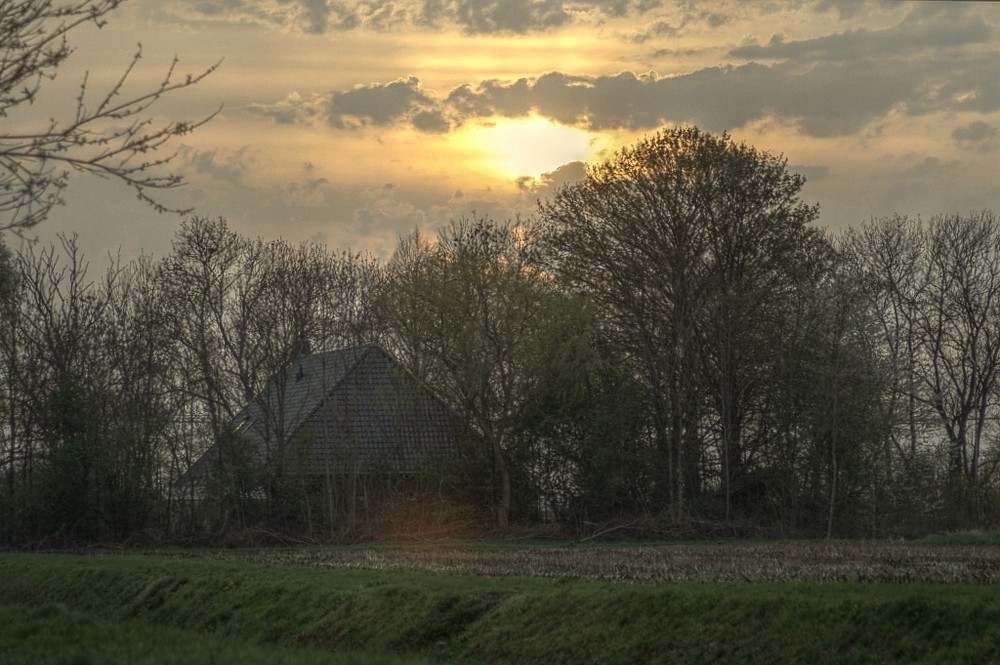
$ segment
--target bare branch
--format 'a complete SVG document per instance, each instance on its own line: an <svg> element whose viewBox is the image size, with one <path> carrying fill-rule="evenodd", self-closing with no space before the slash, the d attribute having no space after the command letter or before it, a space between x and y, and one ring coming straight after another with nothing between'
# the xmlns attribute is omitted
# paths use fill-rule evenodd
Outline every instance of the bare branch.
<svg viewBox="0 0 1000 665"><path fill-rule="evenodd" d="M171 208L159 201L154 192L183 186L184 178L167 170L178 151L159 154L169 143L196 130L215 117L220 108L196 120L157 121L149 112L163 96L198 84L217 69L219 62L197 73L178 77L176 56L160 82L152 89L134 96L124 96L125 84L133 75L143 54L140 44L118 79L89 106L87 97L92 91L88 75L84 74L71 118L50 120L42 130L27 132L0 131L0 230L22 231L44 221L53 207L64 204L63 192L72 173L84 173L121 182L156 211L186 214L190 209ZM18 0L0 4L0 118L7 117L14 108L35 102L44 81L53 79L57 70L73 52L66 38L70 31L88 22L102 28L107 14L119 6L124 0L79 0L59 6L51 0Z"/></svg>

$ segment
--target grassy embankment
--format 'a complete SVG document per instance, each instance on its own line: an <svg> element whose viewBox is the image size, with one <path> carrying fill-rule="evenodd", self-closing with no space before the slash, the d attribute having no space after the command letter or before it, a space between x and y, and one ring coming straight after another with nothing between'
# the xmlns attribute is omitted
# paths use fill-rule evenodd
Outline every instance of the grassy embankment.
<svg viewBox="0 0 1000 665"><path fill-rule="evenodd" d="M935 663L992 662L1000 659L1000 592L992 584L787 581L699 582L602 581L577 579L570 568L562 577L503 577L396 569L370 570L322 562L317 565L280 565L297 552L291 550L267 563L149 556L0 554L0 625L0 662L161 663L186 662L321 662L314 649L345 654L343 662L421 662L412 660L501 663L765 662L770 663L914 662ZM908 550L906 567L933 568L939 558L954 566L951 547ZM990 581L1000 567L1000 554L991 546L980 551L979 562L966 581ZM739 556L762 556L767 547L746 549L709 548L720 562ZM841 545L831 558L841 567L854 565ZM512 554L530 574L532 550ZM371 550L371 567L381 567L388 550ZM661 550L692 559L684 545ZM65 655L82 651L87 657L66 662ZM902 561L900 551L890 551L887 561ZM610 548L620 559L633 550ZM608 548L589 549L596 559ZM437 570L449 568L435 555ZM314 551L305 558L325 560Z"/></svg>

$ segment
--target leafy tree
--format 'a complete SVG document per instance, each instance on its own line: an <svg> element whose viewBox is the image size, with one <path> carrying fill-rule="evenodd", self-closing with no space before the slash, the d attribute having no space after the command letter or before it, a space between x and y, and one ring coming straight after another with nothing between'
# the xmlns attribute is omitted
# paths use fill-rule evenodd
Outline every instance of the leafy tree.
<svg viewBox="0 0 1000 665"><path fill-rule="evenodd" d="M582 530L585 525L648 512L649 458L647 445L648 419L644 417L644 391L630 368L620 347L604 332L596 306L586 294L567 294L552 298L528 349L528 389L517 416L517 442L512 451L516 468L525 470L523 481L531 485L525 494L534 500L534 511L545 510L539 517L553 518L560 524Z"/></svg>
<svg viewBox="0 0 1000 665"><path fill-rule="evenodd" d="M491 452L498 483L494 503L499 527L508 526L513 498L511 455L518 413L527 394L530 374L528 347L541 324L552 284L537 267L532 231L526 226L478 218L457 220L440 231L435 242L428 242L417 232L402 241L388 267L388 281L382 305L394 347L418 376L437 390L482 436Z"/></svg>
<svg viewBox="0 0 1000 665"><path fill-rule="evenodd" d="M178 174L164 173L175 154L157 154L165 145L205 124L214 114L195 121L158 121L149 114L151 109L163 96L199 83L217 67L179 77L176 71L176 58L159 84L134 96L125 95L125 85L143 55L139 47L117 81L106 90L95 95L84 75L75 106L66 116L42 120L22 111L38 102L43 88L74 53L67 35L86 24L102 27L108 14L122 4L123 0L75 0L57 3L52 0L8 0L0 4L0 117L6 121L0 136L0 229L25 229L40 223L54 206L62 203L62 194L73 171L121 181L141 199L159 211L170 210L154 198L153 191L175 188L184 182Z"/></svg>
<svg viewBox="0 0 1000 665"><path fill-rule="evenodd" d="M78 379L70 376L56 384L48 398L41 421L48 444L45 463L34 483L33 492L36 498L33 516L39 535L91 540L106 535L102 521L102 502L106 479L101 472L105 471L102 429L95 401Z"/></svg>
<svg viewBox="0 0 1000 665"><path fill-rule="evenodd" d="M755 392L761 345L771 340L768 329L781 310L796 280L809 277L808 263L824 242L818 233L806 227L819 211L797 199L804 178L787 172L784 159L736 142L727 135L715 136L691 127L663 131L619 152L610 161L590 169L585 181L565 187L540 208L547 227L553 268L596 298L607 314L607 326L615 331L645 383L653 416L659 502L675 520L683 515L685 502L705 489L706 423L717 429L721 483L728 496L729 481L749 462L744 448L745 422Z"/></svg>

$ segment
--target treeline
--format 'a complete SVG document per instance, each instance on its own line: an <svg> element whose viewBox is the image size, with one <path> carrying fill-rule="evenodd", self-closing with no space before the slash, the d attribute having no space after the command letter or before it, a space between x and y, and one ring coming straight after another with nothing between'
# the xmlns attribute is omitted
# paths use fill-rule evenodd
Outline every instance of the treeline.
<svg viewBox="0 0 1000 665"><path fill-rule="evenodd" d="M307 499L266 462L253 466L253 475L229 474L208 495L191 502L177 482L206 446L232 439L231 420L305 345L320 351L375 342L387 348L470 424L486 448L477 492L455 493L451 501L477 498L495 526L553 523L573 534L632 524L660 534L681 527L757 535L898 536L944 528L993 526L1000 517L1000 429L996 426L1000 368L1000 220L990 211L919 219L872 219L836 236L815 227L819 209L799 200L803 178L788 172L784 159L722 137L689 128L664 131L620 152L541 204L534 220L514 223L475 218L452 221L431 239L416 232L402 239L390 260L241 237L220 220L193 218L182 223L168 257L119 262L94 275L70 237L57 247L4 250L0 262L0 463L0 522L5 543L174 539L253 526L318 531L301 519ZM347 526L327 523L326 535Z"/></svg>

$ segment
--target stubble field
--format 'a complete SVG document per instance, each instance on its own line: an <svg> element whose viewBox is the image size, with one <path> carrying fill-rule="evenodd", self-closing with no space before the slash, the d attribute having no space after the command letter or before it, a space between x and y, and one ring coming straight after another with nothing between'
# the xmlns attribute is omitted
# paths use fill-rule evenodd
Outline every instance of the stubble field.
<svg viewBox="0 0 1000 665"><path fill-rule="evenodd" d="M266 564L377 571L410 571L494 577L522 576L635 582L813 582L1000 584L1000 546L980 544L921 544L901 541L806 541L800 542L636 544L559 545L503 543L382 545L373 547L236 549L176 551L163 554L176 557Z"/></svg>

